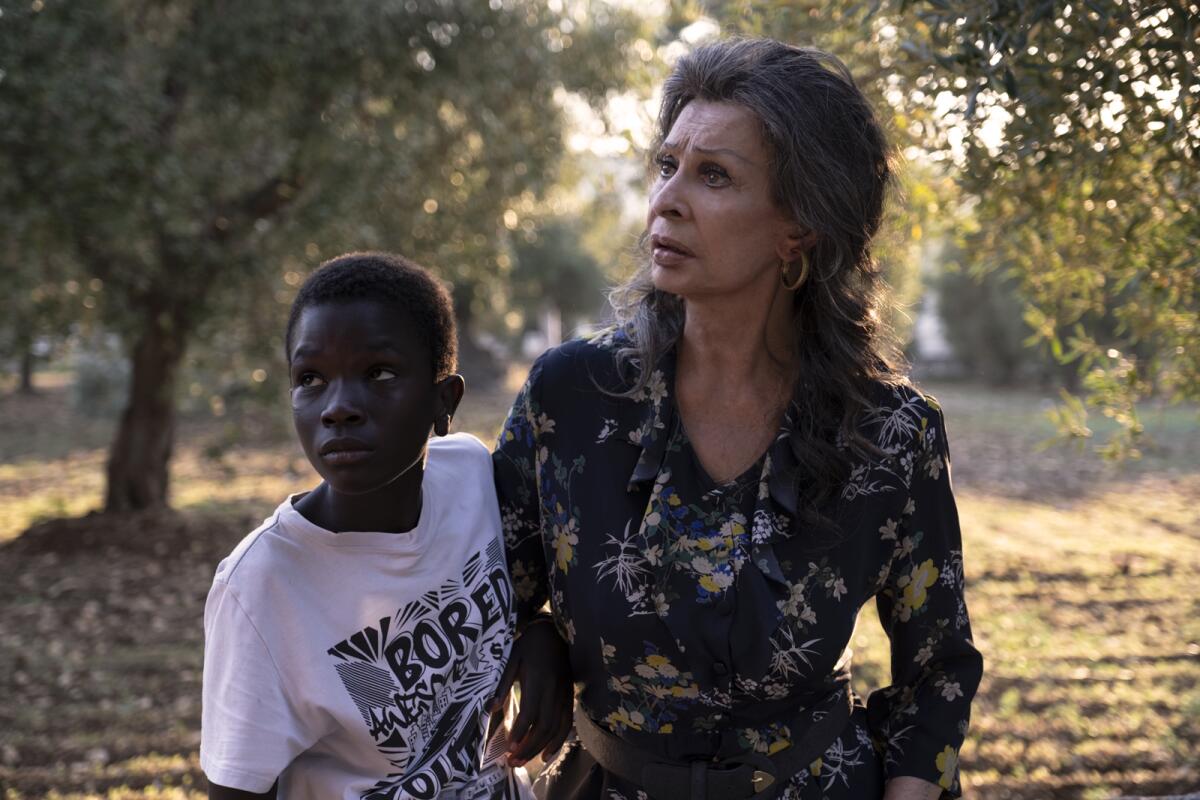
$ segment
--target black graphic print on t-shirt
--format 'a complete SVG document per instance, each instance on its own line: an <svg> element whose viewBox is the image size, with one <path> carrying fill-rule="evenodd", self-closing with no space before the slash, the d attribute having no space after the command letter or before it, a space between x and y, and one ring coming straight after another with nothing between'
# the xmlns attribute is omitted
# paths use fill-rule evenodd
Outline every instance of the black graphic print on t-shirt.
<svg viewBox="0 0 1200 800"><path fill-rule="evenodd" d="M508 798L517 796L506 771L494 765L481 769L482 741L485 716L482 705L492 695L507 654L513 604L501 543L494 539L486 549L468 558L462 573L380 620L376 626L368 626L329 649L339 675L379 749L397 771L388 774L362 795L363 800L422 800L455 791L462 798Z"/></svg>

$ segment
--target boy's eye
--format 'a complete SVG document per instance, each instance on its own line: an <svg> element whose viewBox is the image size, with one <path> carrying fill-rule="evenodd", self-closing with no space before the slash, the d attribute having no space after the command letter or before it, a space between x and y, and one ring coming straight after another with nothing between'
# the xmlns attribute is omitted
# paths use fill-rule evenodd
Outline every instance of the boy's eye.
<svg viewBox="0 0 1200 800"><path fill-rule="evenodd" d="M368 373L368 379L375 381L383 381L392 379L396 377L396 373L392 370L384 367L373 367Z"/></svg>
<svg viewBox="0 0 1200 800"><path fill-rule="evenodd" d="M314 388L325 384L325 380L318 375L311 373L305 373L300 376L297 382L297 386L307 388Z"/></svg>

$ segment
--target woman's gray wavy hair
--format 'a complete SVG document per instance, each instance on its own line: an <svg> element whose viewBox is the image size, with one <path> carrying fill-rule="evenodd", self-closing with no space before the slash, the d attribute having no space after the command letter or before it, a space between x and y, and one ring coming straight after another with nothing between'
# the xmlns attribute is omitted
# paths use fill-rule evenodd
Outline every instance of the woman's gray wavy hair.
<svg viewBox="0 0 1200 800"><path fill-rule="evenodd" d="M680 59L665 83L652 155L658 150L684 107L694 99L739 104L757 115L769 151L775 204L817 237L810 253L810 278L794 293L795 315L797 433L804 444L799 477L814 489L803 492L814 506L849 474L849 461L835 443L840 438L858 452L870 454L873 447L858 433L856 421L879 385L903 383L892 347L880 325L884 283L869 246L882 221L886 193L894 182L891 152L873 110L842 61L817 48L792 46L769 39L727 39L702 46ZM618 351L618 363L636 376L627 396L640 395L658 358L675 344L683 330L683 300L654 288L644 240L642 265L632 278L609 294L616 317L630 335L630 345Z"/></svg>

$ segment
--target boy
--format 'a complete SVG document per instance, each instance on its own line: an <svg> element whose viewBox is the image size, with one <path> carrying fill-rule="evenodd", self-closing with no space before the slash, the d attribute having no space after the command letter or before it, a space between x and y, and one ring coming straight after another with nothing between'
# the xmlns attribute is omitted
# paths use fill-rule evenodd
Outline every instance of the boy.
<svg viewBox="0 0 1200 800"><path fill-rule="evenodd" d="M488 450L466 433L449 435L450 421L464 393L464 380L456 373L455 320L447 292L422 269L395 255L351 254L328 261L303 284L292 308L285 339L295 428L307 457L323 480L313 491L289 497L219 565L207 602L201 761L213 798L278 797L293 798L516 798L525 788L495 757L505 748L502 735L495 736L484 759L485 702L493 695L510 649L513 607Z"/></svg>

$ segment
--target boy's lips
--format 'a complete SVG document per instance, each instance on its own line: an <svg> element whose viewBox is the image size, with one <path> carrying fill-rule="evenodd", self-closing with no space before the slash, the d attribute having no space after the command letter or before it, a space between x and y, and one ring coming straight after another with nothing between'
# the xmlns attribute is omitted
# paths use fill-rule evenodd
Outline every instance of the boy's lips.
<svg viewBox="0 0 1200 800"><path fill-rule="evenodd" d="M319 456L327 463L338 465L357 463L369 457L373 452L373 448L360 440L349 438L337 438L326 442L320 447Z"/></svg>

